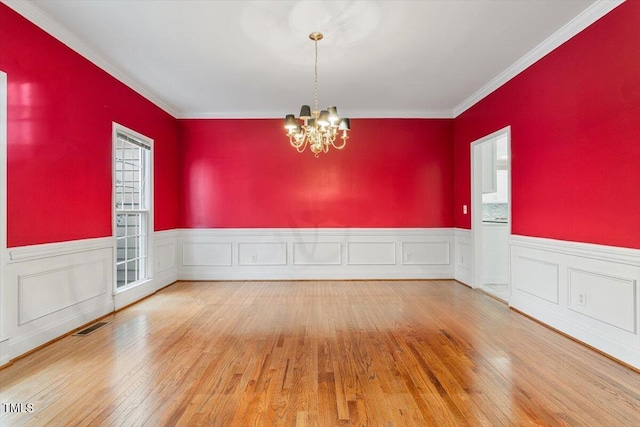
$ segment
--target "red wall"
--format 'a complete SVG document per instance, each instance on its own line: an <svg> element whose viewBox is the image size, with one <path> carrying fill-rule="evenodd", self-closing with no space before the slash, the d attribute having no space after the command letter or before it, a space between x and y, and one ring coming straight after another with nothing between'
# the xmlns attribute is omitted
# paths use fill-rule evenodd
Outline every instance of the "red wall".
<svg viewBox="0 0 640 427"><path fill-rule="evenodd" d="M155 230L183 227L470 227L470 216L462 214L462 204L470 204L469 143L503 127L512 125L512 217L514 234L640 248L640 25L640 2L630 0L551 53L454 120L369 119L353 120L352 136L345 150L314 158L310 153L298 154L286 141L281 120L176 120L0 3L0 70L8 73L8 243L10 247L111 235L111 124L113 120L155 139Z"/></svg>
<svg viewBox="0 0 640 427"><path fill-rule="evenodd" d="M339 151L333 150L315 159L309 151L300 154L288 143L283 126L283 120L266 119L262 120L179 120L183 147L182 170L182 227L427 227L451 227L453 223L453 161L452 140L453 120L383 119L353 119L351 136L345 149Z"/></svg>
<svg viewBox="0 0 640 427"><path fill-rule="evenodd" d="M8 204L8 225L7 238L9 247L71 240L111 235L112 153L112 120L155 139L155 230L174 229L177 224L177 125L175 119L4 5L0 3L0 69L8 75Z"/></svg>
<svg viewBox="0 0 640 427"><path fill-rule="evenodd" d="M640 1L627 1L455 119L455 227L470 228L470 215L462 215L462 204L470 204L470 143L507 125L512 126L512 230L514 234L635 248L640 248Z"/></svg>

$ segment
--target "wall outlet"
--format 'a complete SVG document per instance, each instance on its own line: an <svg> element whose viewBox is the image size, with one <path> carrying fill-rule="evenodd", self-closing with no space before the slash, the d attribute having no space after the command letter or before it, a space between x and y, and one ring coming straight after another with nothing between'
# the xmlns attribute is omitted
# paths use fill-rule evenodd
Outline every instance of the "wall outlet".
<svg viewBox="0 0 640 427"><path fill-rule="evenodd" d="M405 253L405 261L411 261L412 259L412 254L410 253Z"/></svg>
<svg viewBox="0 0 640 427"><path fill-rule="evenodd" d="M586 307L587 298L587 294L585 293L579 293L577 297L577 305L582 307Z"/></svg>
<svg viewBox="0 0 640 427"><path fill-rule="evenodd" d="M252 263L256 263L257 261L257 254L252 254L251 257L251 261Z"/></svg>

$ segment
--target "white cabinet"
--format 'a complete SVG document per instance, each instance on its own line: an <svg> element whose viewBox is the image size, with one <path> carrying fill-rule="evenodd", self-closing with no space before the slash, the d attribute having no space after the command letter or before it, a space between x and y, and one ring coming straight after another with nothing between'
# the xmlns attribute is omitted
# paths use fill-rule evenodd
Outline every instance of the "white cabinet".
<svg viewBox="0 0 640 427"><path fill-rule="evenodd" d="M509 192L508 189L509 183L508 170L497 170L497 182L496 203L508 203L508 196Z"/></svg>
<svg viewBox="0 0 640 427"><path fill-rule="evenodd" d="M509 229L507 224L487 223L483 223L482 247L482 266L483 284L502 284L509 283L509 267L508 263L509 257Z"/></svg>
<svg viewBox="0 0 640 427"><path fill-rule="evenodd" d="M509 186L508 163L508 145L507 136L504 135L496 139L485 142L481 144L482 156L482 195L483 203L508 203Z"/></svg>
<svg viewBox="0 0 640 427"><path fill-rule="evenodd" d="M496 144L494 140L481 143L482 158L481 162L482 170L482 194L493 193L497 191L496 148Z"/></svg>
<svg viewBox="0 0 640 427"><path fill-rule="evenodd" d="M483 203L508 203L508 198L509 190L508 192L509 180L508 171L501 169L496 171L496 191L487 194L483 194L482 199Z"/></svg>

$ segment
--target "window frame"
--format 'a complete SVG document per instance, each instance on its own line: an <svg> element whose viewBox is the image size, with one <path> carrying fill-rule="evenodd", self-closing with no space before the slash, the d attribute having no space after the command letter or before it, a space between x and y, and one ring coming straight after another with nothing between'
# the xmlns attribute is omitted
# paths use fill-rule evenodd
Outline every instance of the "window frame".
<svg viewBox="0 0 640 427"><path fill-rule="evenodd" d="M154 175L153 171L154 157L154 143L153 139L113 121L112 132L112 151L111 155L112 173L112 198L111 202L112 212L113 263L113 295L120 293L148 282L153 279L153 259L154 203ZM149 147L148 156L144 173L145 187L145 201L148 209L116 210L116 179L117 175L116 166L117 143L119 133L137 141ZM140 226L141 232L146 236L146 240L143 244L146 250L146 261L142 270L144 277L118 288L117 266L118 256L117 216L124 213L143 214L146 218Z"/></svg>

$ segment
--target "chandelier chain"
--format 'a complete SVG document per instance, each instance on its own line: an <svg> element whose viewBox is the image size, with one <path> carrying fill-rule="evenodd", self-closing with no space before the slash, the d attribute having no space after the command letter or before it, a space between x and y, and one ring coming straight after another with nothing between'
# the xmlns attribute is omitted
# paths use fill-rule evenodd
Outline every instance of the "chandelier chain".
<svg viewBox="0 0 640 427"><path fill-rule="evenodd" d="M318 106L318 47L317 49L318 39L314 40L315 50L315 54L314 75L314 90L315 106L315 110L313 111L319 111Z"/></svg>

